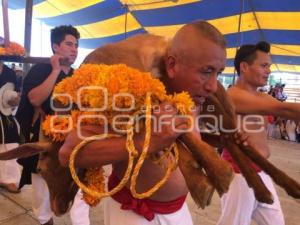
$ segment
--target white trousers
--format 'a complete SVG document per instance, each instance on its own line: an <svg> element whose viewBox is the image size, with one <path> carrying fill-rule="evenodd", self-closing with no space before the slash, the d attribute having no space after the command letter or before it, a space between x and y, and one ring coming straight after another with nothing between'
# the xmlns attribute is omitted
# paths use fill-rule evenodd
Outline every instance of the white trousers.
<svg viewBox="0 0 300 225"><path fill-rule="evenodd" d="M32 174L32 178L33 198L33 210L34 214L37 218L41 224L46 223L50 218L54 216L53 212L52 212L50 207L49 192L48 187L44 179L38 174ZM70 216L72 225L90 225L89 214L89 207L82 198L82 193L80 189L75 196L74 202L70 210Z"/></svg>
<svg viewBox="0 0 300 225"><path fill-rule="evenodd" d="M296 139L296 124L295 122L291 120L287 120L286 123L286 130L288 137L290 141L294 141L295 143Z"/></svg>
<svg viewBox="0 0 300 225"><path fill-rule="evenodd" d="M107 225L193 225L192 219L188 208L185 202L181 209L174 213L168 214L155 214L154 220L150 221L146 220L143 216L139 215L134 212L130 210L121 210L121 204L111 198L107 198L103 200L104 202L104 224Z"/></svg>
<svg viewBox="0 0 300 225"><path fill-rule="evenodd" d="M12 183L19 185L18 184L20 180L21 174L20 166L19 165L16 161L16 159L12 159L14 160L0 161L0 183L8 183L6 184ZM0 147L0 152L2 152L10 150L19 146L19 144L17 143L8 143L10 144L5 144L6 148L6 150L2 144Z"/></svg>
<svg viewBox="0 0 300 225"><path fill-rule="evenodd" d="M263 172L259 172L258 174L268 189L272 194L274 199L274 203L270 205L270 204L261 203L256 200L252 189L248 187L247 183L244 177L240 174L236 174L233 180L230 185L228 193L224 194L221 199L221 203L222 211L221 216L217 224L220 225L251 225L251 219L255 220L258 225L285 225L284 218L278 197L272 181L268 175Z"/></svg>

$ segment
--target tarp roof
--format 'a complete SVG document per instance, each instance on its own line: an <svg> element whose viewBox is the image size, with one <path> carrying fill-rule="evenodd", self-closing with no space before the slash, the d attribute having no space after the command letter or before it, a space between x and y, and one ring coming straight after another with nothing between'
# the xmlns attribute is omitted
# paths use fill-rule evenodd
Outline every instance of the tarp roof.
<svg viewBox="0 0 300 225"><path fill-rule="evenodd" d="M64 24L70 24L77 27L81 34L80 46L86 48L95 48L108 43L118 41L135 34L147 32L170 37L184 24L194 20L201 19L208 21L215 26L224 34L228 44L227 54L228 58L227 67L224 74L233 74L233 60L237 47L246 43L255 43L261 40L269 41L272 45L271 49L273 64L273 71L300 73L300 0L172 0L168 1L158 0L33 0L34 5L33 10L33 17L40 19L48 25L53 26ZM24 8L26 1L14 0L8 0L9 8L15 9ZM239 27L239 20L241 17L240 30Z"/></svg>

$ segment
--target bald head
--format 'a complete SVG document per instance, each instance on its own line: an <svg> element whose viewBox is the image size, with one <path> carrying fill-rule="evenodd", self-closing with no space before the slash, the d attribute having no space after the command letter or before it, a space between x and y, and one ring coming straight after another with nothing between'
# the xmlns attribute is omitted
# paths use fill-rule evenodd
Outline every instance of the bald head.
<svg viewBox="0 0 300 225"><path fill-rule="evenodd" d="M215 27L204 21L197 21L192 23L191 23L184 26L177 32L172 41L166 56L165 60L166 76L163 76L163 81L169 93L177 93L183 91L187 91L193 99L196 104L200 105L203 99L211 93L214 93L217 89L217 77L224 70L226 61L226 46L225 41L222 35Z"/></svg>
<svg viewBox="0 0 300 225"><path fill-rule="evenodd" d="M179 30L178 30L173 39L169 50L169 54L175 55L178 56L183 57L189 52L194 50L194 47L200 44L201 44L201 40L205 39L209 40L220 47L225 49L226 47L226 42L222 34L213 26L207 22L205 21L196 21L185 25Z"/></svg>

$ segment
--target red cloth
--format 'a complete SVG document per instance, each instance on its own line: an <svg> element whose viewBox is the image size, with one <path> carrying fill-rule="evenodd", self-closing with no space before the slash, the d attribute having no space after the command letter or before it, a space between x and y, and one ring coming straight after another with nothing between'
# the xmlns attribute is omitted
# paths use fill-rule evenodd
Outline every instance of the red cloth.
<svg viewBox="0 0 300 225"><path fill-rule="evenodd" d="M268 121L271 125L273 123L275 119L274 120L274 116L270 115L268 116L267 117Z"/></svg>
<svg viewBox="0 0 300 225"><path fill-rule="evenodd" d="M167 202L161 202L148 199L137 199L133 197L128 189L125 187L111 197L122 205L120 209L127 210L131 210L138 214L142 216L149 221L154 220L155 213L164 214L168 214L173 213L179 210L183 205L186 199L186 195L174 200ZM112 173L109 178L108 185L108 189L111 190L118 185L120 181L118 177L117 177Z"/></svg>
<svg viewBox="0 0 300 225"><path fill-rule="evenodd" d="M232 157L229 152L225 147L222 153L222 158L229 162L232 166L233 169L235 173L241 173L239 166L238 166ZM258 167L255 163L251 162L251 166L253 167L256 172L260 172L262 171L260 167Z"/></svg>

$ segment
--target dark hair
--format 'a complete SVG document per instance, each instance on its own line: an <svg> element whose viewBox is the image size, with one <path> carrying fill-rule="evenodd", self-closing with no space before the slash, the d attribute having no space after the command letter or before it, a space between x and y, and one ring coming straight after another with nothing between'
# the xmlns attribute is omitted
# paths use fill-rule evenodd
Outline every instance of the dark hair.
<svg viewBox="0 0 300 225"><path fill-rule="evenodd" d="M256 45L250 44L242 45L238 50L235 57L234 61L234 65L238 75L240 75L240 63L242 62L246 62L251 65L256 58L256 51L261 51L267 53L271 52L270 51L270 44L264 41L260 41L262 42L258 42Z"/></svg>
<svg viewBox="0 0 300 225"><path fill-rule="evenodd" d="M53 44L57 44L58 45L64 40L66 35L70 35L74 36L77 40L80 38L80 34L77 30L77 29L70 25L64 25L56 27L52 29L51 30L51 48L54 53Z"/></svg>

